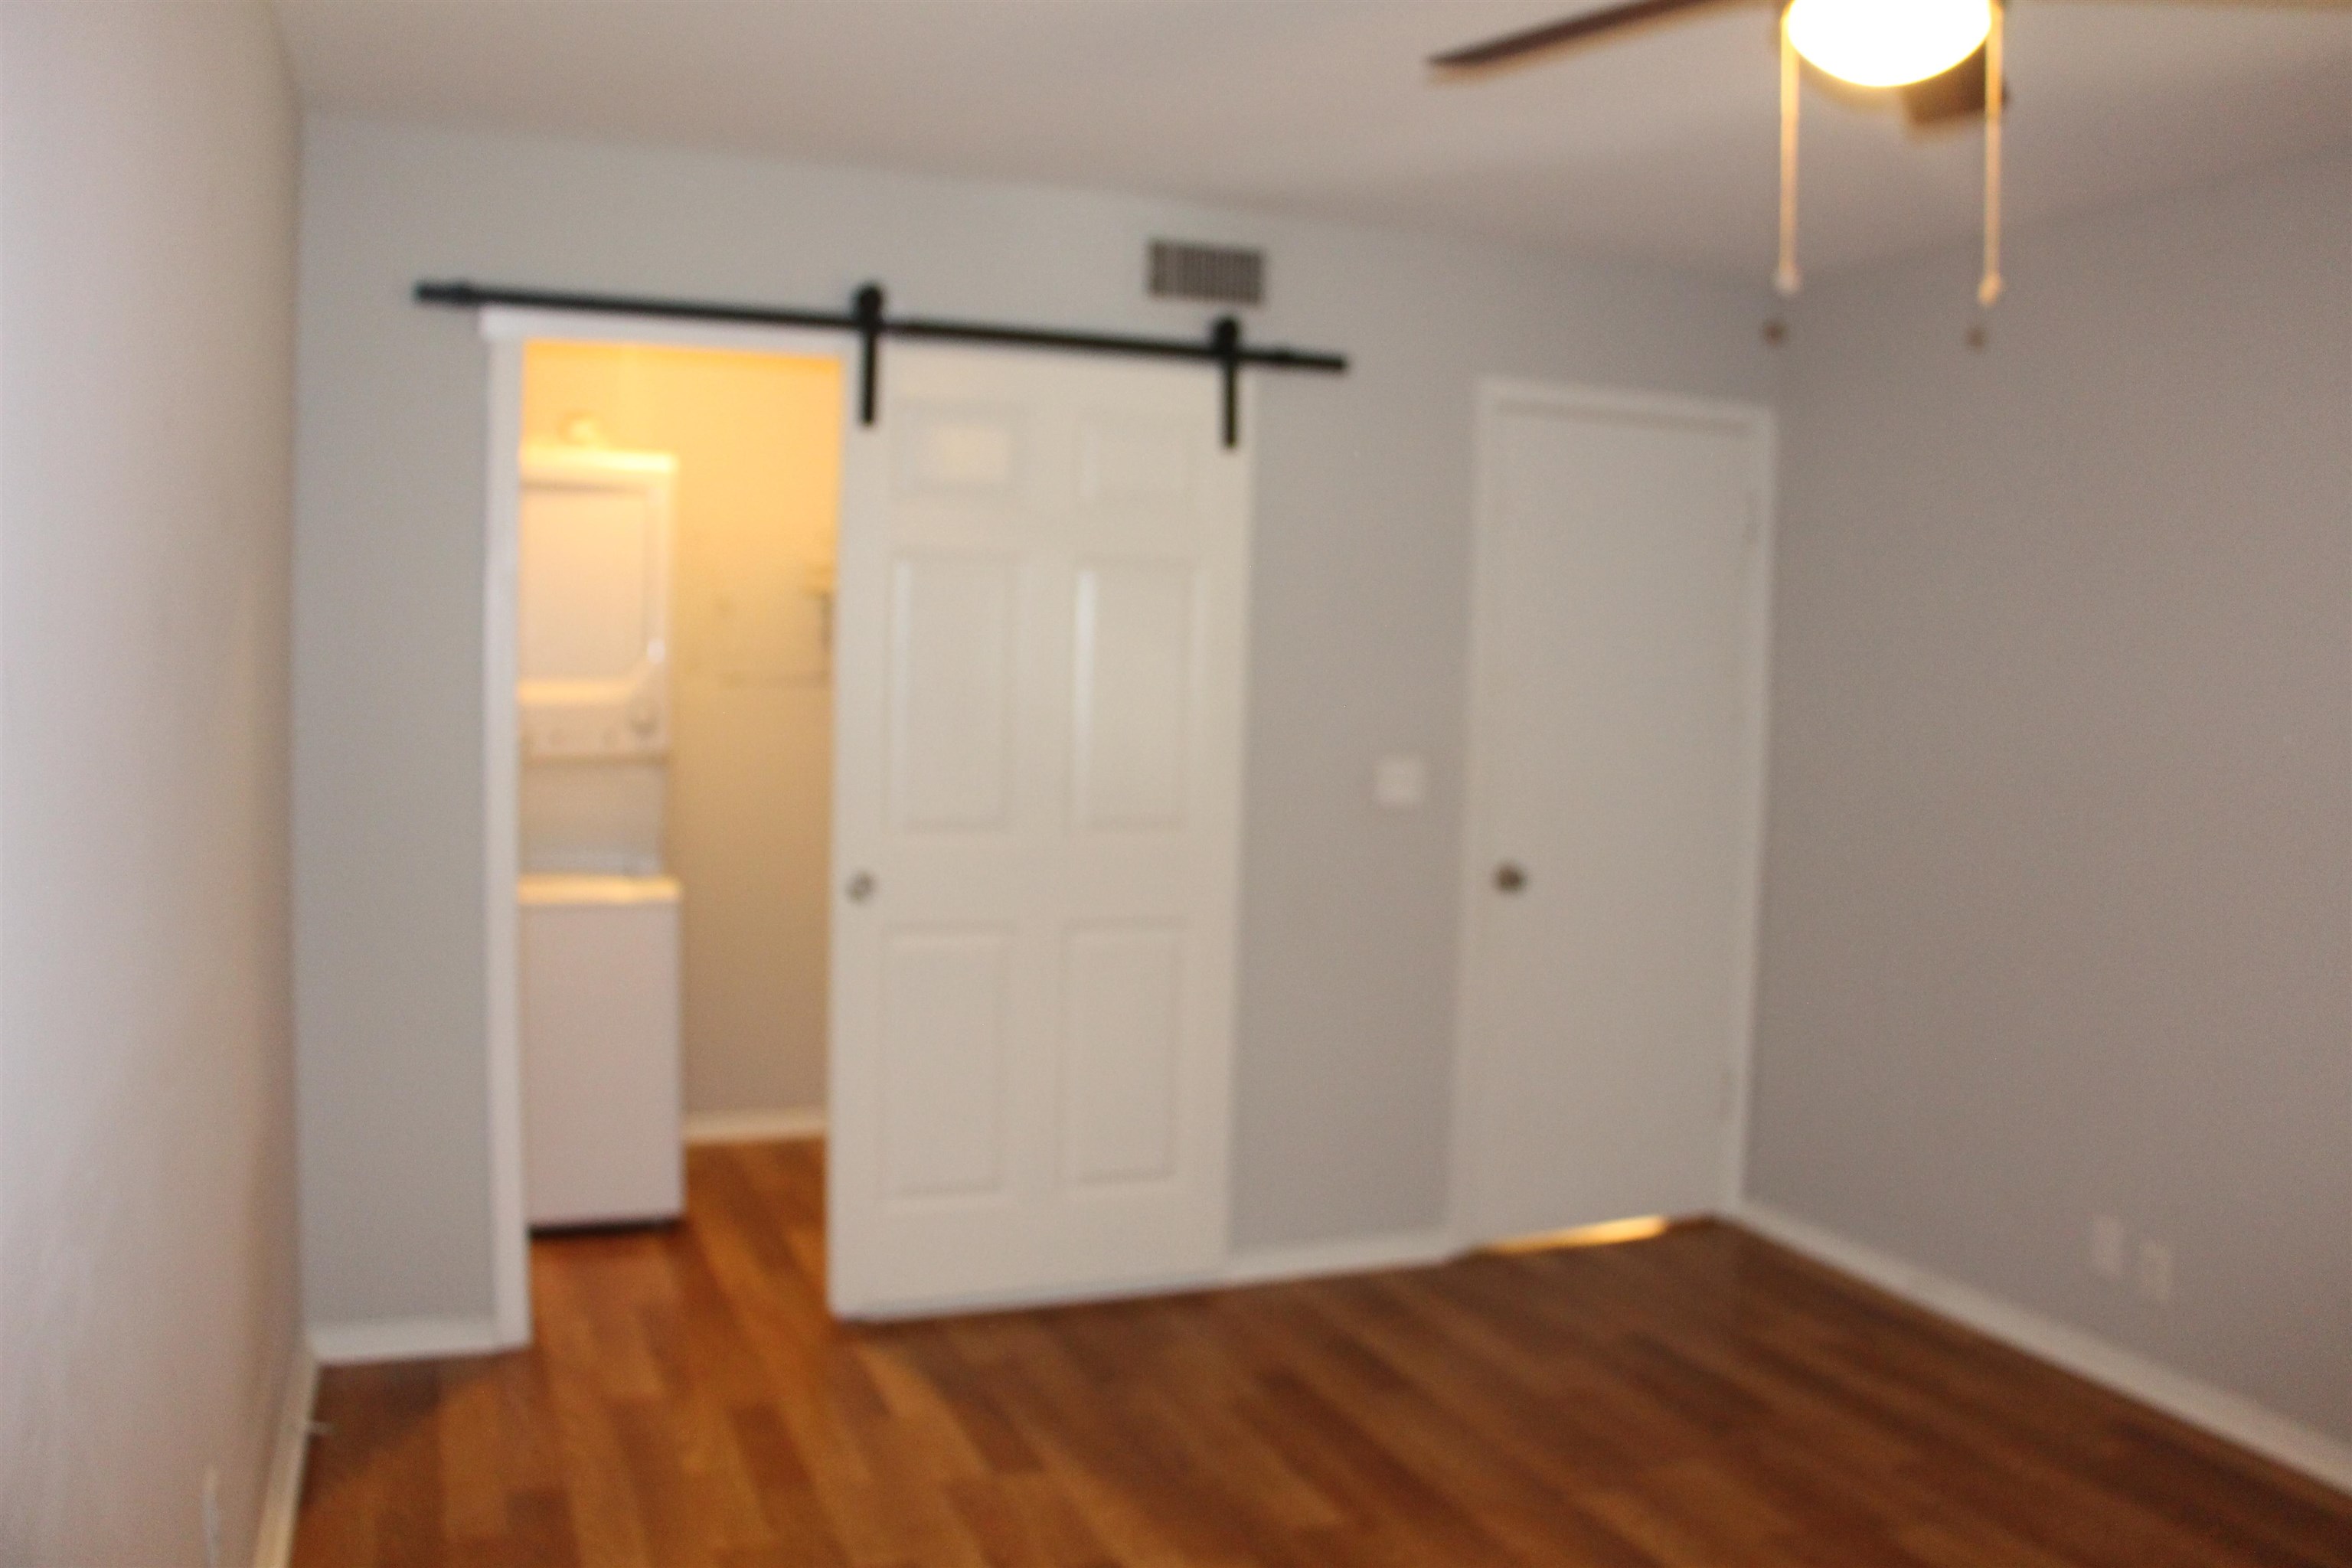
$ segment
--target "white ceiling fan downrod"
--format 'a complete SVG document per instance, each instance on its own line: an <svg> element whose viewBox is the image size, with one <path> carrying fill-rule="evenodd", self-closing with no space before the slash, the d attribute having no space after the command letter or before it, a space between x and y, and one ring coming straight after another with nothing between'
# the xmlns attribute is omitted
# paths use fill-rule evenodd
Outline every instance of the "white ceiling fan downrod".
<svg viewBox="0 0 2352 1568"><path fill-rule="evenodd" d="M2003 116L2004 112L2004 0L1992 0L1990 26L1985 40L1986 100L1983 261L1978 297L1980 309L1990 309L2001 296L2005 284L2000 271Z"/></svg>
<svg viewBox="0 0 2352 1568"><path fill-rule="evenodd" d="M1784 299L1795 296L1802 285L1797 258L1800 101L1801 82L1800 58L1787 26L1787 8L1783 6L1780 29L1780 249L1774 281L1776 289Z"/></svg>

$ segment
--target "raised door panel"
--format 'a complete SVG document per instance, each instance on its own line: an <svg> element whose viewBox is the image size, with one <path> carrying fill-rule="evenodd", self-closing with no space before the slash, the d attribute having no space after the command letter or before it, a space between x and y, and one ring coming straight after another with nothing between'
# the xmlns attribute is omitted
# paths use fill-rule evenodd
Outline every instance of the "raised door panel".
<svg viewBox="0 0 2352 1568"><path fill-rule="evenodd" d="M893 410L904 427L894 441L893 489L901 500L930 500L964 504L1009 501L1019 494L1024 468L1024 421L1018 409L1001 405L925 403Z"/></svg>
<svg viewBox="0 0 2352 1568"><path fill-rule="evenodd" d="M1181 1046L1184 1034L1184 942L1181 929L1171 924L1080 926L1066 932L1064 968L1064 1142L1066 1178L1079 1188L1167 1180L1179 1173Z"/></svg>
<svg viewBox="0 0 2352 1568"><path fill-rule="evenodd" d="M1009 1072L1013 933L1010 927L897 930L885 941L881 1038L883 1192L893 1200L982 1195L1002 1191L1006 1178L1005 1115Z"/></svg>
<svg viewBox="0 0 2352 1568"><path fill-rule="evenodd" d="M1078 822L1092 828L1177 828L1185 823L1190 739L1197 675L1198 572L1188 563L1146 562L1093 563L1082 565L1076 575L1075 782Z"/></svg>
<svg viewBox="0 0 2352 1568"><path fill-rule="evenodd" d="M1013 768L1016 590L1013 563L1005 558L936 554L903 556L894 565L890 614L890 788L894 825L907 830L1003 829L1010 823Z"/></svg>

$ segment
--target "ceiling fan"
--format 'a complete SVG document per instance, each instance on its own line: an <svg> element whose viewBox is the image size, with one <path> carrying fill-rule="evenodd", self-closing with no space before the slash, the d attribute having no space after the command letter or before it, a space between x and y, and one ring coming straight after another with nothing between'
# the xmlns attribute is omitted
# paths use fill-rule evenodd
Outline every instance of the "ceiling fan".
<svg viewBox="0 0 2352 1568"><path fill-rule="evenodd" d="M1977 296L1980 308L1991 308L2003 290L2000 270L2002 123L2008 97L2003 49L2006 0L1625 0L1434 56L1430 64L1451 75L1520 63L1562 47L1606 39L1686 13L1729 5L1776 5L1780 54L1780 250L1774 285L1784 297L1796 294L1801 283L1796 245L1799 105L1802 62L1852 85L1896 90L1913 125L1929 125L1981 117L1985 129L1983 268ZM2328 6L2343 0L2252 0L2255 4ZM1980 326L1969 341L1982 344Z"/></svg>

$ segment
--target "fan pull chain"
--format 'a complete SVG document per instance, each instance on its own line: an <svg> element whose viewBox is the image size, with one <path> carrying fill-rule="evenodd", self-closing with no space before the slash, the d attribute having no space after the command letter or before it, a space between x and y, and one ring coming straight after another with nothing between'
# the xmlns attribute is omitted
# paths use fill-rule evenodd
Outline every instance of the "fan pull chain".
<svg viewBox="0 0 2352 1568"><path fill-rule="evenodd" d="M1784 6L1780 31L1780 252L1774 280L1778 292L1785 298L1796 295L1802 281L1797 261L1800 91L1801 83L1799 56L1788 32Z"/></svg>
<svg viewBox="0 0 2352 1568"><path fill-rule="evenodd" d="M1985 42L1986 98L1986 148L1983 270L1978 295L1980 307L1990 309L2000 298L2004 286L2000 267L2002 202L2002 142L2004 98L2003 41L2005 5L2002 0L1992 0L1990 28Z"/></svg>

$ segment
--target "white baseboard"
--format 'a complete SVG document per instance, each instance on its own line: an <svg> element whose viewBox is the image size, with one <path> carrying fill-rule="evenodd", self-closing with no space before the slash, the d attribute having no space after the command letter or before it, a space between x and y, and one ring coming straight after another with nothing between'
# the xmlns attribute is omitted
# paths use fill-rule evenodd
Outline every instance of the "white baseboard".
<svg viewBox="0 0 2352 1568"><path fill-rule="evenodd" d="M1444 1231L1423 1231L1251 1249L1234 1253L1227 1261L1223 1278L1228 1285L1247 1285L1425 1266L1451 1259L1464 1251L1458 1242Z"/></svg>
<svg viewBox="0 0 2352 1568"><path fill-rule="evenodd" d="M690 1113L684 1118L684 1141L690 1145L699 1145L805 1140L824 1136L827 1114L824 1105L779 1110Z"/></svg>
<svg viewBox="0 0 2352 1568"><path fill-rule="evenodd" d="M324 1366L485 1354L512 1348L499 1333L494 1318L434 1317L315 1325L310 1331L310 1350L318 1362Z"/></svg>
<svg viewBox="0 0 2352 1568"><path fill-rule="evenodd" d="M289 1365L256 1536L253 1568L288 1568L293 1551L319 1364L309 1344L299 1334Z"/></svg>
<svg viewBox="0 0 2352 1568"><path fill-rule="evenodd" d="M2347 1492L2352 1492L2352 1447L2245 1397L2168 1368L2099 1338L1755 1201L1748 1200L1731 1216L1744 1226L1776 1242L1911 1302Z"/></svg>

